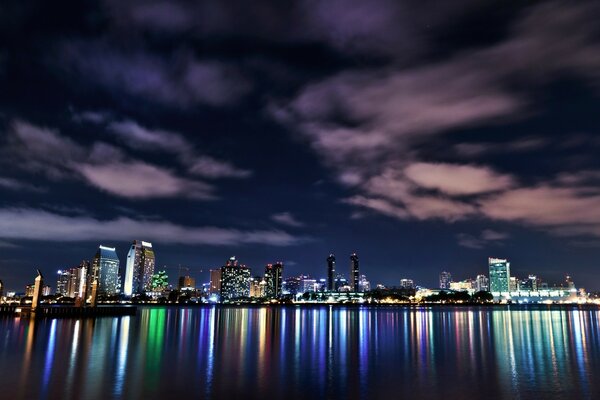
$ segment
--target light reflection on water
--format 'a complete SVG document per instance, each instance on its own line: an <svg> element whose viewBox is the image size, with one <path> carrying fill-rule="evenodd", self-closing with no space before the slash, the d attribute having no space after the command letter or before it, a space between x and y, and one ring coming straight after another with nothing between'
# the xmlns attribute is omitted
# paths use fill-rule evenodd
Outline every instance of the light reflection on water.
<svg viewBox="0 0 600 400"><path fill-rule="evenodd" d="M600 371L600 317L597 309L567 309L415 308L212 308L143 308L136 317L100 318L93 320L21 320L17 318L0 318L0 384L3 398L92 399L123 398L163 398L167 396L190 396L200 398L364 398L409 396L415 398L600 398L600 382L591 378Z"/></svg>

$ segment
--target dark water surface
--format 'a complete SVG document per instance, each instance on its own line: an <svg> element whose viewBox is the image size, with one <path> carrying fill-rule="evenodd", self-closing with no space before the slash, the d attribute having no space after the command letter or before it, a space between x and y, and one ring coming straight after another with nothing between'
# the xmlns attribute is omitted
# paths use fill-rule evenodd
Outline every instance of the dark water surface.
<svg viewBox="0 0 600 400"><path fill-rule="evenodd" d="M222 308L141 308L136 317L101 318L84 320L64 319L31 320L6 317L0 318L0 399L111 399L240 398L244 399L299 398L396 398L495 399L600 398L600 318L598 309L560 308L556 309L453 308Z"/></svg>

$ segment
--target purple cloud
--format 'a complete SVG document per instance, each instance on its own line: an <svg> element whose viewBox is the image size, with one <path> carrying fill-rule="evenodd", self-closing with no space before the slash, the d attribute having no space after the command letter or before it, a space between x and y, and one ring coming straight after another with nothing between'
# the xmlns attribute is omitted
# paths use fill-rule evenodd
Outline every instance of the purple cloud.
<svg viewBox="0 0 600 400"><path fill-rule="evenodd" d="M85 216L66 216L41 210L22 208L5 208L0 210L0 238L23 240L69 241L113 240L118 241L128 241L133 237L143 236L149 240L164 243L174 243L192 245L210 245L219 246L224 245L263 244L275 246L288 246L300 243L308 239L294 236L281 230L261 230L247 231L208 226L204 227L178 225L167 221L159 220L147 220L139 218L120 217L108 220L101 220Z"/></svg>
<svg viewBox="0 0 600 400"><path fill-rule="evenodd" d="M301 227L305 224L295 218L290 212L280 212L282 213L273 214L271 217L272 220L281 224L293 227Z"/></svg>

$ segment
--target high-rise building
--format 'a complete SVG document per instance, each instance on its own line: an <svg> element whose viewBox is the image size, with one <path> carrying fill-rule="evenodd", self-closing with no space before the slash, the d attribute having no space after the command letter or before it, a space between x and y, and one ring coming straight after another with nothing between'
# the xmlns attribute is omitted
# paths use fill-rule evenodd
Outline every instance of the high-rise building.
<svg viewBox="0 0 600 400"><path fill-rule="evenodd" d="M493 293L505 293L510 291L510 263L505 259L501 259L489 257L488 261L489 271L489 275L490 291Z"/></svg>
<svg viewBox="0 0 600 400"><path fill-rule="evenodd" d="M276 298L281 297L282 291L282 284L283 262L278 262L273 264L267 264L265 268L265 272L264 279L266 282L266 297L272 298Z"/></svg>
<svg viewBox="0 0 600 400"><path fill-rule="evenodd" d="M328 290L330 291L335 291L335 264L336 260L334 254L330 254L328 258L327 259L327 268Z"/></svg>
<svg viewBox="0 0 600 400"><path fill-rule="evenodd" d="M266 296L267 290L267 282L263 277L257 276L250 279L250 297L257 298L262 298Z"/></svg>
<svg viewBox="0 0 600 400"><path fill-rule="evenodd" d="M119 268L120 262L114 247L109 247L100 245L94 258L92 268L92 280L97 279L99 284L98 289L98 294L109 295L116 295L120 293L121 287L120 271Z"/></svg>
<svg viewBox="0 0 600 400"><path fill-rule="evenodd" d="M439 288L442 289L450 289L450 283L452 279L451 273L446 271L442 271L439 276Z"/></svg>
<svg viewBox="0 0 600 400"><path fill-rule="evenodd" d="M4 298L4 286L2 280L0 280L0 300L3 296Z"/></svg>
<svg viewBox="0 0 600 400"><path fill-rule="evenodd" d="M360 279L359 274L359 259L356 253L352 253L350 257L350 287L353 292L359 292L359 283Z"/></svg>
<svg viewBox="0 0 600 400"><path fill-rule="evenodd" d="M415 287L414 280L405 278L400 280L400 287L404 289L414 289Z"/></svg>
<svg viewBox="0 0 600 400"><path fill-rule="evenodd" d="M316 279L311 278L307 276L304 276L302 280L302 291L303 293L310 292L315 292L319 291L319 284L318 284Z"/></svg>
<svg viewBox="0 0 600 400"><path fill-rule="evenodd" d="M72 269L67 269L63 270L58 270L56 275L58 275L56 287L56 294L63 296L68 296L69 285L71 281L72 277Z"/></svg>
<svg viewBox="0 0 600 400"><path fill-rule="evenodd" d="M33 297L35 289L35 285L33 284L29 284L31 285L26 285L25 292L25 296L29 297Z"/></svg>
<svg viewBox="0 0 600 400"><path fill-rule="evenodd" d="M298 276L300 277L289 277L285 279L283 284L284 288L283 291L286 295L287 294L295 295L302 292L302 282L303 276Z"/></svg>
<svg viewBox="0 0 600 400"><path fill-rule="evenodd" d="M489 291L489 281L486 275L480 274L481 275L477 275L476 280L476 287L475 287L477 291Z"/></svg>
<svg viewBox="0 0 600 400"><path fill-rule="evenodd" d="M335 279L334 282L334 291L340 291L347 292L351 291L351 288L347 280L343 275L339 274L337 274Z"/></svg>
<svg viewBox="0 0 600 400"><path fill-rule="evenodd" d="M178 280L178 290L180 291L195 290L195 279L190 276L186 275L187 276L180 276Z"/></svg>
<svg viewBox="0 0 600 400"><path fill-rule="evenodd" d="M361 275L359 283L359 291L363 292L367 292L370 291L370 283L365 275Z"/></svg>
<svg viewBox="0 0 600 400"><path fill-rule="evenodd" d="M134 240L128 253L127 258L125 277L123 287L123 291L125 295L130 296L143 293L152 290L151 283L152 276L155 268L155 255L151 243L143 241Z"/></svg>
<svg viewBox="0 0 600 400"><path fill-rule="evenodd" d="M231 257L223 267L221 267L221 283L220 294L222 300L230 300L249 297L250 293L250 269L243 265L239 265L235 257Z"/></svg>
<svg viewBox="0 0 600 400"><path fill-rule="evenodd" d="M71 298L82 297L88 284L87 280L88 278L87 273L89 270L90 261L83 260L80 265L75 267L58 271L58 274L56 290L56 294Z"/></svg>
<svg viewBox="0 0 600 400"><path fill-rule="evenodd" d="M209 293L212 294L216 294L220 295L221 289L221 269L213 269L215 270L210 270L210 284Z"/></svg>
<svg viewBox="0 0 600 400"><path fill-rule="evenodd" d="M44 285L42 288L42 296L50 296L52 291L51 287L47 285Z"/></svg>

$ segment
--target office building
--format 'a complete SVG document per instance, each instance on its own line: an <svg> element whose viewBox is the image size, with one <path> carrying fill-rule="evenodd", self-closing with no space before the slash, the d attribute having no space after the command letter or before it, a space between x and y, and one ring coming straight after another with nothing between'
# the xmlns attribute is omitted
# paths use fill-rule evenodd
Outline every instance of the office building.
<svg viewBox="0 0 600 400"><path fill-rule="evenodd" d="M365 275L361 275L359 283L359 291L362 292L366 292L370 291L370 283Z"/></svg>
<svg viewBox="0 0 600 400"><path fill-rule="evenodd" d="M31 285L26 285L25 290L25 296L29 297L33 297L35 289L35 285L33 284L29 284Z"/></svg>
<svg viewBox="0 0 600 400"><path fill-rule="evenodd" d="M411 279L404 278L400 280L400 287L403 289L414 289L415 287L414 281Z"/></svg>
<svg viewBox="0 0 600 400"><path fill-rule="evenodd" d="M72 269L67 269L65 270L58 270L57 273L58 277L57 278L56 290L56 294L59 295L68 297L68 290L71 279Z"/></svg>
<svg viewBox="0 0 600 400"><path fill-rule="evenodd" d="M313 279L307 276L305 276L302 280L302 291L303 293L310 292L318 292L319 290L319 285L316 279Z"/></svg>
<svg viewBox="0 0 600 400"><path fill-rule="evenodd" d="M221 269L213 269L215 270L210 270L210 284L209 293L211 294L215 294L220 295L221 287Z"/></svg>
<svg viewBox="0 0 600 400"><path fill-rule="evenodd" d="M490 257L488 260L489 272L489 277L490 291L495 295L493 296L498 296L502 293L506 293L511 291L510 278L510 263L505 259L494 258Z"/></svg>
<svg viewBox="0 0 600 400"><path fill-rule="evenodd" d="M352 253L350 257L350 285L351 291L356 292L360 291L359 282L360 282L359 271L359 259L356 253Z"/></svg>
<svg viewBox="0 0 600 400"><path fill-rule="evenodd" d="M0 280L0 298L4 297L4 286L2 280Z"/></svg>
<svg viewBox="0 0 600 400"><path fill-rule="evenodd" d="M450 289L450 283L452 279L451 273L446 271L442 271L439 276L439 288L442 289Z"/></svg>
<svg viewBox="0 0 600 400"><path fill-rule="evenodd" d="M470 279L466 279L468 280L458 281L452 281L449 286L450 290L459 291L466 291L470 293L470 294L474 293L476 284L476 282Z"/></svg>
<svg viewBox="0 0 600 400"><path fill-rule="evenodd" d="M334 255L332 254L331 253L327 259L327 273L328 285L327 287L328 291L334 291L336 290L335 285L335 264L336 260Z"/></svg>
<svg viewBox="0 0 600 400"><path fill-rule="evenodd" d="M278 262L273 264L267 264L265 268L265 272L264 279L266 282L266 297L273 298L277 298L281 297L282 293L282 286L283 262Z"/></svg>
<svg viewBox="0 0 600 400"><path fill-rule="evenodd" d="M45 284L42 288L42 296L50 296L52 294L52 290L50 286L46 285Z"/></svg>
<svg viewBox="0 0 600 400"><path fill-rule="evenodd" d="M302 292L302 282L303 276L298 276L300 277L290 277L285 279L283 283L283 291L281 291L285 294L288 294L295 295Z"/></svg>
<svg viewBox="0 0 600 400"><path fill-rule="evenodd" d="M128 296L138 295L152 290L152 277L155 267L155 254L151 243L143 241L134 240L127 256L126 268L123 289L124 294Z"/></svg>
<svg viewBox="0 0 600 400"><path fill-rule="evenodd" d="M250 269L243 265L239 264L235 257L231 257L221 269L221 285L220 292L221 300L231 300L248 297L250 296Z"/></svg>
<svg viewBox="0 0 600 400"><path fill-rule="evenodd" d="M261 298L266 297L267 293L267 283L263 277L257 276L250 279L250 297L255 298Z"/></svg>
<svg viewBox="0 0 600 400"><path fill-rule="evenodd" d="M489 281L486 275L481 274L476 276L475 287L476 291L489 291Z"/></svg>
<svg viewBox="0 0 600 400"><path fill-rule="evenodd" d="M109 247L100 245L93 260L92 267L92 283L96 278L98 281L98 294L107 295L115 295L119 294L121 290L120 268L120 262L114 247Z"/></svg>

